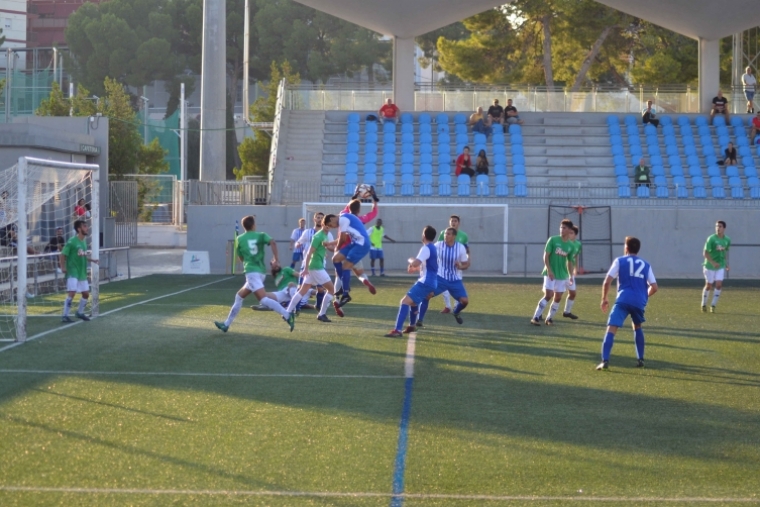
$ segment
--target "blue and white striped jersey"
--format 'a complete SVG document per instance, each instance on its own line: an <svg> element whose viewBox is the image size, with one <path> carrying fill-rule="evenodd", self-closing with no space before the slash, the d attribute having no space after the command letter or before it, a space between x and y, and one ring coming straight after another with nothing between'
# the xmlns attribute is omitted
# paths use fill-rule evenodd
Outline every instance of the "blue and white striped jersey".
<svg viewBox="0 0 760 507"><path fill-rule="evenodd" d="M466 262L468 258L465 245L456 242L450 247L443 241L436 242L436 248L438 256L438 276L448 281L452 281L463 280L462 271L456 267L456 262Z"/></svg>

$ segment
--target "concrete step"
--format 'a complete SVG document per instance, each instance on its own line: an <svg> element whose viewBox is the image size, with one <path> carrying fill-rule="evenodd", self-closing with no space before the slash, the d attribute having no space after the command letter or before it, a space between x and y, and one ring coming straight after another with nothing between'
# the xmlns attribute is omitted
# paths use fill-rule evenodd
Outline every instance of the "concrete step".
<svg viewBox="0 0 760 507"><path fill-rule="evenodd" d="M580 125L582 123L580 118L543 118L543 125L553 125L551 126L563 125L567 126ZM604 125L604 123L601 124Z"/></svg>

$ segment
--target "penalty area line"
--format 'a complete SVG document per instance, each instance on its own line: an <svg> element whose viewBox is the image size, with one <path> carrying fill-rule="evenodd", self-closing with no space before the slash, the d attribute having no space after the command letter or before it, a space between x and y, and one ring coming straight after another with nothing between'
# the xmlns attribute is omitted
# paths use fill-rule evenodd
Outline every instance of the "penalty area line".
<svg viewBox="0 0 760 507"><path fill-rule="evenodd" d="M170 297L225 281L235 278L233 277L227 277L222 279L197 286L181 290L173 293L167 294L142 301L104 312L99 314L98 318L117 312L165 298ZM25 343L65 329L68 329L76 325L80 325L84 321L78 321L71 324L39 333L30 337L25 340L13 343L13 344L0 348L0 353L9 350Z"/></svg>
<svg viewBox="0 0 760 507"><path fill-rule="evenodd" d="M191 372L150 372L128 371L121 372L115 371L87 371L65 370L42 370L20 369L0 369L0 374L21 374L44 375L89 376L163 376L186 377L210 377L233 378L306 378L367 379L400 379L406 377L396 375L322 374L256 373L235 373Z"/></svg>
<svg viewBox="0 0 760 507"><path fill-rule="evenodd" d="M392 498L397 496L406 499L425 499L495 501L499 502L510 501L545 501L627 503L638 502L675 503L739 503L756 504L760 503L759 498L677 497L624 497L620 496L600 497L585 496L581 494L574 496L508 495L409 493L398 494L383 492L322 492L318 491L232 490L213 490L115 488L59 487L44 487L0 485L0 491L15 492L51 493L105 494L144 495L207 496L290 497L339 498Z"/></svg>

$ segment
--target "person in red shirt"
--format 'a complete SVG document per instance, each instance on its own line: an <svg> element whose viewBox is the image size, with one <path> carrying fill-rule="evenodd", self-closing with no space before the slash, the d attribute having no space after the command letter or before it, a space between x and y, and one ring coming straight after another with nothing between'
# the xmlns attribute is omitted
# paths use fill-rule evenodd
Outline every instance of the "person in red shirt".
<svg viewBox="0 0 760 507"><path fill-rule="evenodd" d="M456 161L456 176L459 176L461 174L466 174L472 177L476 174L472 166L472 160L471 160L469 147L465 146L463 149L463 153L459 155Z"/></svg>
<svg viewBox="0 0 760 507"><path fill-rule="evenodd" d="M79 199L76 206L75 207L75 214L77 218L81 218L82 217L86 214L85 201L84 199Z"/></svg>
<svg viewBox="0 0 760 507"><path fill-rule="evenodd" d="M388 98L383 106L379 109L379 116L382 122L391 121L395 123L398 119L400 115L400 111L398 107L393 103L392 99Z"/></svg>
<svg viewBox="0 0 760 507"><path fill-rule="evenodd" d="M760 112L758 112L754 118L752 120L752 127L750 135L750 139L753 144L758 133L760 133Z"/></svg>

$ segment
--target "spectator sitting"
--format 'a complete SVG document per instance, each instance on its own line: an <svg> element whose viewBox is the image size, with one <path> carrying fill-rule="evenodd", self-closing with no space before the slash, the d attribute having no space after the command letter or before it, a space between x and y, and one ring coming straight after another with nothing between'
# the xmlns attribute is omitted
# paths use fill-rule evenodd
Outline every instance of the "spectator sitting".
<svg viewBox="0 0 760 507"><path fill-rule="evenodd" d="M456 169L455 173L457 177L461 174L466 174L472 177L475 173L472 167L472 161L470 155L470 149L466 145L463 149L463 153L459 155L456 161Z"/></svg>
<svg viewBox="0 0 760 507"><path fill-rule="evenodd" d="M755 93L757 81L752 72L752 68L748 65L745 70L745 73L742 77L742 82L744 86L744 93L747 100L747 113L754 113L754 105L753 100Z"/></svg>
<svg viewBox="0 0 760 507"><path fill-rule="evenodd" d="M396 123L400 116L400 111L398 107L393 103L392 99L388 98L383 106L379 110L378 114L381 122L385 122L390 121Z"/></svg>
<svg viewBox="0 0 760 507"><path fill-rule="evenodd" d="M712 99L713 109L711 110L710 119L712 125L713 119L716 115L723 115L725 119L726 123L729 123L729 114L727 105L728 101L723 95L721 90L719 90L717 96Z"/></svg>
<svg viewBox="0 0 760 507"><path fill-rule="evenodd" d="M16 228L13 225L8 232L8 246L14 248L14 253L18 246L18 240ZM28 254L33 255L37 253L31 246L27 245L26 250Z"/></svg>
<svg viewBox="0 0 760 507"><path fill-rule="evenodd" d="M754 144L757 134L760 133L760 112L758 112L754 118L752 120L752 126L750 134L750 139L752 144L753 143Z"/></svg>
<svg viewBox="0 0 760 507"><path fill-rule="evenodd" d="M476 111L469 117L468 125L472 127L473 132L477 132L489 136L492 132L492 128L490 125L490 120L488 116L484 114L482 107L478 107Z"/></svg>
<svg viewBox="0 0 760 507"><path fill-rule="evenodd" d="M52 237L44 248L44 252L60 252L66 242L63 233L63 228L60 227L56 229L56 236Z"/></svg>
<svg viewBox="0 0 760 507"><path fill-rule="evenodd" d="M644 124L650 123L656 127L660 126L659 125L659 119L656 119L656 110L652 100L647 101L647 107L643 111L642 116L642 120Z"/></svg>
<svg viewBox="0 0 760 507"><path fill-rule="evenodd" d="M480 150L477 156L476 163L476 174L479 175L483 174L488 176L489 170L489 164L485 150Z"/></svg>
<svg viewBox="0 0 760 507"><path fill-rule="evenodd" d="M508 124L523 124L523 120L520 119L519 114L515 106L514 107L512 99L508 99L507 105L505 108L505 114L506 118L505 119Z"/></svg>
<svg viewBox="0 0 760 507"><path fill-rule="evenodd" d="M86 214L85 201L84 199L79 199L76 206L75 205L74 213L76 218L78 219L82 217Z"/></svg>
<svg viewBox="0 0 760 507"><path fill-rule="evenodd" d="M724 150L725 156L725 160L724 158L723 164L727 166L734 166L738 165L737 156L737 151L732 142L728 142L728 147Z"/></svg>
<svg viewBox="0 0 760 507"><path fill-rule="evenodd" d="M494 98L493 105L488 108L487 115L489 116L491 125L496 124L504 125L504 111L503 107L499 105L499 100Z"/></svg>
<svg viewBox="0 0 760 507"><path fill-rule="evenodd" d="M650 169L645 163L645 159L641 158L639 161L639 165L634 168L634 178L636 186L651 186L650 175Z"/></svg>

